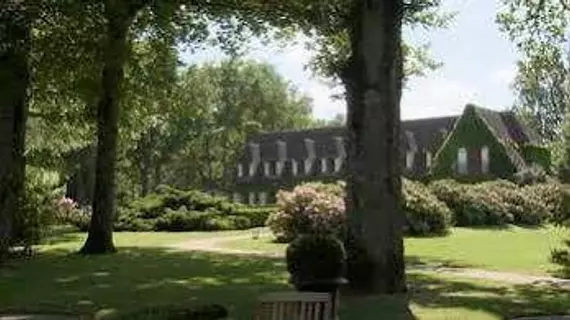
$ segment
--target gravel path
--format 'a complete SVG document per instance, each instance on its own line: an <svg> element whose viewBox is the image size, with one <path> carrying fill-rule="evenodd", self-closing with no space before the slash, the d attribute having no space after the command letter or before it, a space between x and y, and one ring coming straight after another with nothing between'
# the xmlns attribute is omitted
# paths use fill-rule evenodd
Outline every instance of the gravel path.
<svg viewBox="0 0 570 320"><path fill-rule="evenodd" d="M544 276L537 276L508 272L493 271L471 268L453 268L434 265L411 265L406 268L410 271L426 271L439 273L447 275L467 278L487 280L525 285L550 285L570 291L570 279L566 279ZM249 256L255 256L279 258L284 257L284 252L272 252L272 253L254 250L248 250L227 248L224 243L251 238L251 234L241 234L243 235L216 237L208 239L196 239L169 245L167 246L173 249L188 251L200 251Z"/></svg>

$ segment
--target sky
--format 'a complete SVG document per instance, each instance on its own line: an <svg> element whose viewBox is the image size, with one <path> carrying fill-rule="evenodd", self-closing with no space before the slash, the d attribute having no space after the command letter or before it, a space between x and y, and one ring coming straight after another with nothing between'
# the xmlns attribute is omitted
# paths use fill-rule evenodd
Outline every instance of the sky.
<svg viewBox="0 0 570 320"><path fill-rule="evenodd" d="M428 41L431 45L430 49L432 57L442 63L442 67L429 73L424 77L411 78L404 89L401 105L402 119L413 119L460 114L467 103L474 103L484 107L500 110L511 107L514 101L513 93L510 87L516 71L517 54L514 47L500 30L494 20L499 7L499 0L444 0L443 10L457 12L457 16L447 29L426 31L421 29L405 30L404 39L415 43ZM330 119L338 113L345 113L346 105L344 101L332 99L333 94L342 92L342 88L331 88L327 79L319 78L305 68L312 55L300 41L283 46L275 44L265 47L259 44L252 44L245 57L272 64L280 74L301 92L306 94L313 99L313 113L316 118ZM218 61L224 59L223 53L214 47L193 54L185 53L182 59L189 63L201 63Z"/></svg>

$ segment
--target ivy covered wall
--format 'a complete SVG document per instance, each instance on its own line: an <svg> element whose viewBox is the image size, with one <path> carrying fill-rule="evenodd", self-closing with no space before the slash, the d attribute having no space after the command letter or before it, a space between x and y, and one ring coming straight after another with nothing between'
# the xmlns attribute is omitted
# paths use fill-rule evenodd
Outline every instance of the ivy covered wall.
<svg viewBox="0 0 570 320"><path fill-rule="evenodd" d="M549 149L545 147L528 144L521 146L519 150L522 156L525 160L527 164L535 164L539 165L549 173L552 165L551 153Z"/></svg>
<svg viewBox="0 0 570 320"><path fill-rule="evenodd" d="M454 130L450 134L436 155L431 174L431 178L456 177L460 178L456 171L456 166L457 156L459 148L466 148L468 151L476 148L480 150L484 145L489 148L489 173L486 177L490 178L492 177L509 178L516 172L516 168L506 153L505 146L498 140L472 106L467 106L462 116L458 121ZM475 177L471 174L471 178Z"/></svg>

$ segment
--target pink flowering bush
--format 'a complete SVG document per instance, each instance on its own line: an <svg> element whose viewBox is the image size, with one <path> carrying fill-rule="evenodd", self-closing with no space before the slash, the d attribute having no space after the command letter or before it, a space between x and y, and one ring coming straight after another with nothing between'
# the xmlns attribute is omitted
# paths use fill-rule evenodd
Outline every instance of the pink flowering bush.
<svg viewBox="0 0 570 320"><path fill-rule="evenodd" d="M345 205L342 195L341 187L334 187L334 185L327 185L320 183L308 183L296 187L291 191L280 191L277 195L278 212L270 215L266 223L279 242L288 242L302 234L327 234L341 237L346 227Z"/></svg>

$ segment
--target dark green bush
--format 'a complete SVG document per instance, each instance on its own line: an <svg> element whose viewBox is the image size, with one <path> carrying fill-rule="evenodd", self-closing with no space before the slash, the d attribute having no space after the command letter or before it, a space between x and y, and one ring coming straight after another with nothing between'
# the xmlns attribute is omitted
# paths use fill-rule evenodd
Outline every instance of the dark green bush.
<svg viewBox="0 0 570 320"><path fill-rule="evenodd" d="M444 234L448 231L451 224L451 219L452 213L445 203L441 201L432 193L428 187L421 183L405 179L403 182L404 208L406 220L405 230L407 234L416 235Z"/></svg>
<svg viewBox="0 0 570 320"><path fill-rule="evenodd" d="M293 283L298 284L302 282L337 279L344 275L346 263L346 253L342 242L333 236L320 234L320 235L313 234L309 235L302 235L293 240L287 247L286 254L287 269L291 276Z"/></svg>
<svg viewBox="0 0 570 320"><path fill-rule="evenodd" d="M239 216L245 217L249 219L252 227L261 227L265 226L266 221L271 214L277 211L277 206L260 206L256 207L252 206L246 206L242 206L236 207L235 212L233 212L234 215Z"/></svg>
<svg viewBox="0 0 570 320"><path fill-rule="evenodd" d="M547 173L541 166L537 165L533 165L518 172L514 175L514 179L518 184L522 186L527 185L531 185L541 183L546 183L548 179Z"/></svg>

